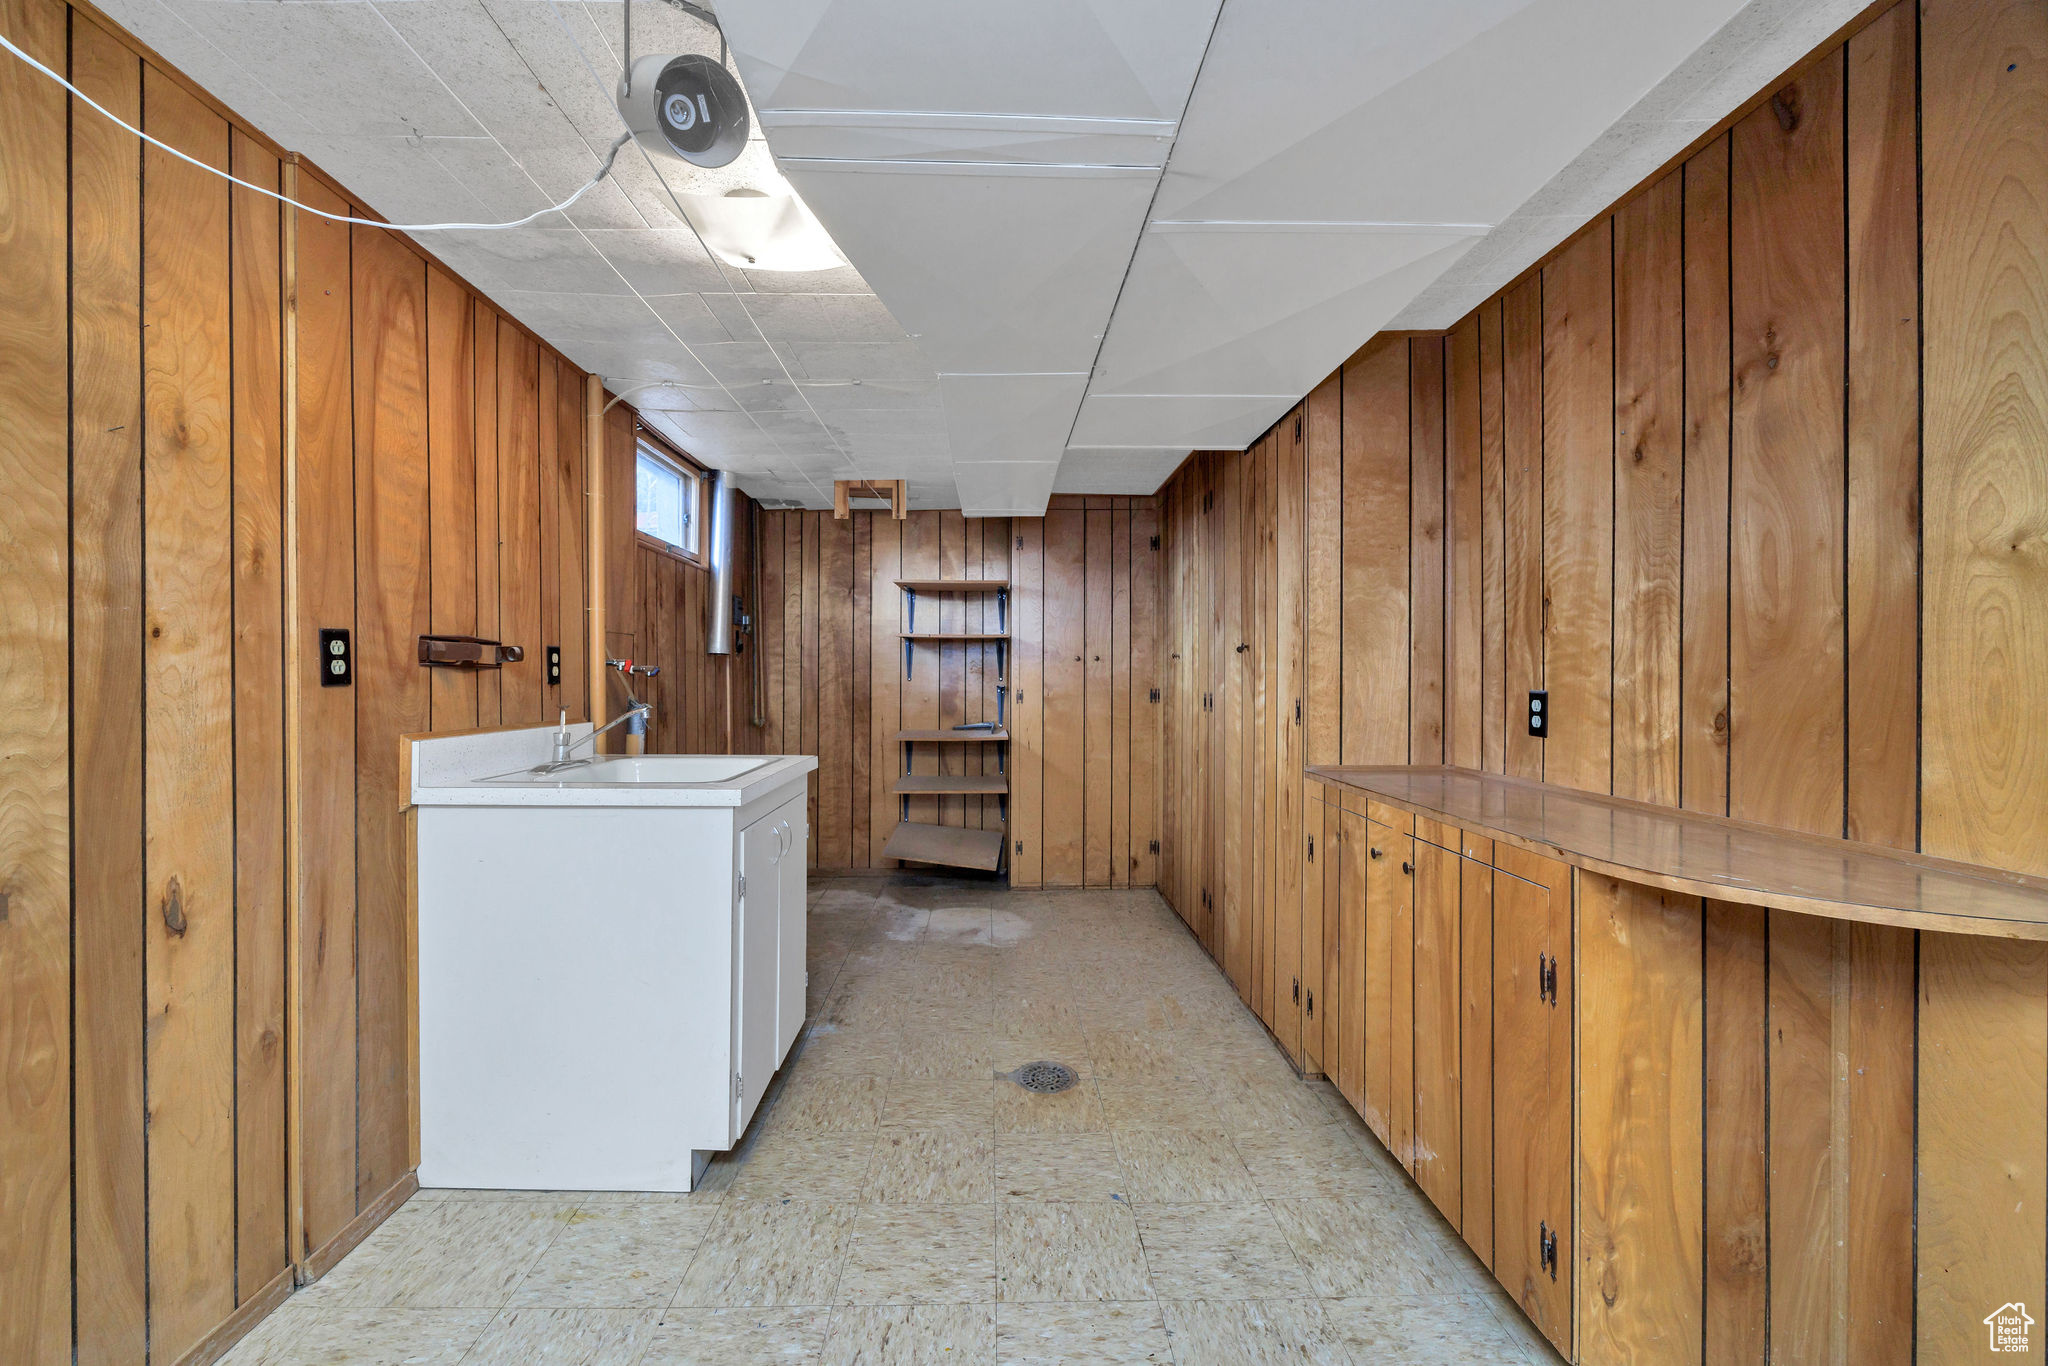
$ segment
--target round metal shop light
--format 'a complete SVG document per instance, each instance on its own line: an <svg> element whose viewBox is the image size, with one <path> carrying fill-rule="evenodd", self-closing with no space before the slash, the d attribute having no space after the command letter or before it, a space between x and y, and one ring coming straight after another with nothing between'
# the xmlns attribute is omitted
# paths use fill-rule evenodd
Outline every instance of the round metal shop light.
<svg viewBox="0 0 2048 1366"><path fill-rule="evenodd" d="M723 65L704 54L684 54L668 59L653 84L657 126L667 144L679 157L703 168L718 168L732 163L745 148L751 128L747 102L737 81Z"/></svg>

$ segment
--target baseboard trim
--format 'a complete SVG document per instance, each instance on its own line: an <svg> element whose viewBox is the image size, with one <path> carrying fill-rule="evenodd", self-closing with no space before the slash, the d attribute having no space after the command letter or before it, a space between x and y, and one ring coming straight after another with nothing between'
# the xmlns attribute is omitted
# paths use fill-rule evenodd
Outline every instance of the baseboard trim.
<svg viewBox="0 0 2048 1366"><path fill-rule="evenodd" d="M296 1290L292 1269L287 1267L239 1306L210 1333L178 1359L176 1366L209 1366L220 1359L258 1324Z"/></svg>
<svg viewBox="0 0 2048 1366"><path fill-rule="evenodd" d="M307 1256L299 1270L298 1285L306 1285L321 1278L419 1189L416 1171L409 1171L364 1209L325 1244Z"/></svg>

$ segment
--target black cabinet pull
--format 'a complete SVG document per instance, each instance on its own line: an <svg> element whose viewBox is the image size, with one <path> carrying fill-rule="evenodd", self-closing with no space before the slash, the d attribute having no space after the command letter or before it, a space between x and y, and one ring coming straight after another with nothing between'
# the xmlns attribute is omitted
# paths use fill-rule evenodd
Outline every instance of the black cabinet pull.
<svg viewBox="0 0 2048 1366"><path fill-rule="evenodd" d="M1377 860L1383 856L1383 850L1378 847L1371 847L1369 851L1371 858Z"/></svg>
<svg viewBox="0 0 2048 1366"><path fill-rule="evenodd" d="M1402 870L1404 874L1412 875L1414 866L1411 861L1403 861L1402 865Z"/></svg>

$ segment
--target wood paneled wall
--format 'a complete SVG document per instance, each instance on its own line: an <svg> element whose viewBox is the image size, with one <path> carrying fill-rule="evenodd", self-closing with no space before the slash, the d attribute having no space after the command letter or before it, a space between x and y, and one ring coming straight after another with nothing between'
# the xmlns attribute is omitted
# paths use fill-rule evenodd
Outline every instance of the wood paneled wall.
<svg viewBox="0 0 2048 1366"><path fill-rule="evenodd" d="M1056 497L1043 519L967 519L957 512L915 511L904 521L860 510L843 522L821 512L779 511L761 514L763 576L756 634L767 681L761 751L813 753L821 760L812 788L812 859L821 870L893 869L880 853L899 817L899 800L890 790L904 763L896 732L997 718L997 651L978 643L919 644L907 679L899 633L908 628L900 578L1009 578L1008 665L1009 880L1012 886L1150 886L1158 877L1159 747L1158 506L1151 498ZM917 609L919 631L997 630L996 599L922 594ZM1004 816L994 797L917 796L909 802L912 821L997 829ZM914 749L915 772L965 774L996 770L995 746L923 744Z"/></svg>
<svg viewBox="0 0 2048 1366"><path fill-rule="evenodd" d="M1165 890L1248 996L1262 991L1251 907L1273 893L1263 788L1261 697L1302 702L1308 762L1458 764L2038 874L2048 862L2048 570L2048 197L2048 10L2028 0L1929 0L1882 9L1443 336L1376 338L1248 453L1197 455L1165 489L1169 674ZM1693 984L1692 1016L1646 1022L1666 1057L1596 1058L1635 1077L1699 1067L1700 1227L1666 1230L1703 1247L1697 1282L1646 1287L1582 1242L1587 1274L1618 1278L1622 1321L1586 1325L1588 1360L1644 1360L1644 1325L1658 1321L1656 1360L1975 1361L1991 1308L2048 1294L2048 954L2032 944L1841 925L1735 905L1667 905L1616 886L1579 912L1582 965L1596 971L1624 938L1636 972ZM1290 695L1286 660L1254 628L1290 611L1257 577L1270 460L1301 422L1307 554L1278 568L1305 583L1303 684ZM1603 1156L1586 1194L1633 1219L1672 1192L1612 1188L1672 1161L1644 1149ZM1526 696L1550 694L1549 738L1527 736Z"/></svg>
<svg viewBox="0 0 2048 1366"><path fill-rule="evenodd" d="M299 1281L320 1274L411 1188L410 941L395 743L400 733L541 721L586 711L584 376L397 235L296 214L136 141L11 59L0 70L0 423L0 661L0 1360L27 1365L209 1361ZM203 162L334 211L363 212L90 14L54 0L0 0L0 29L104 104ZM413 641L427 631L486 635L526 646L526 662L485 674L421 669ZM355 685L322 688L317 630L353 632ZM564 648L563 683L544 682L545 646Z"/></svg>
<svg viewBox="0 0 2048 1366"><path fill-rule="evenodd" d="M751 725L753 664L750 652L757 649L761 630L736 636L739 652L721 657L706 654L712 577L707 567L650 545L636 535L630 491L635 487L636 415L623 403L605 415L605 487L619 505L606 518L606 631L610 656L658 666L662 672L653 679L633 679L635 694L656 708L645 751L652 753L761 753L762 728ZM759 598L752 565L757 510L751 499L735 492L735 521L732 548L738 570L733 581L750 614L759 620ZM607 676L608 696L600 700L600 713L606 720L623 710L626 695L618 679ZM615 731L601 743L618 752Z"/></svg>

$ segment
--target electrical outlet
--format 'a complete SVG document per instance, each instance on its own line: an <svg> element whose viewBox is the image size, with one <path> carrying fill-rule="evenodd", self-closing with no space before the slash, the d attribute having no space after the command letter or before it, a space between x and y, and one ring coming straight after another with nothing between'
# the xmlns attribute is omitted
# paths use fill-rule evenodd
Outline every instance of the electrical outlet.
<svg viewBox="0 0 2048 1366"><path fill-rule="evenodd" d="M1533 690L1528 693L1528 734L1540 739L1546 737L1549 718L1548 695L1546 690Z"/></svg>
<svg viewBox="0 0 2048 1366"><path fill-rule="evenodd" d="M562 680L562 666L561 647L557 645L546 646L545 655L546 659L547 681L549 685L559 685Z"/></svg>
<svg viewBox="0 0 2048 1366"><path fill-rule="evenodd" d="M350 633L347 629L324 628L319 631L320 680L322 687L344 687L352 684L352 659Z"/></svg>

